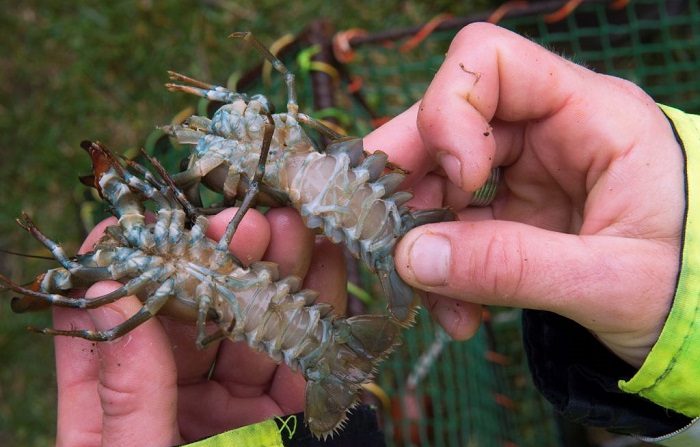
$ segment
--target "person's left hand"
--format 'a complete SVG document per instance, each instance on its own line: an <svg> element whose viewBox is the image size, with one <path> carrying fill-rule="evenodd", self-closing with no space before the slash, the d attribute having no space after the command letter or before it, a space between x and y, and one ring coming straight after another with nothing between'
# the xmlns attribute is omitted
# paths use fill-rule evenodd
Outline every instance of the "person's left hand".
<svg viewBox="0 0 700 447"><path fill-rule="evenodd" d="M97 343L71 337L57 337L55 341L58 389L57 446L126 446L131 445L170 446L199 439L276 416L303 411L305 382L301 374L292 372L287 366L276 364L264 354L252 351L244 342L220 341L201 351L195 348L196 329L193 322L182 323L164 316L148 321L117 340ZM303 224L297 213L290 209L274 209L263 215L253 210L246 214L231 244L233 252L246 263L262 259L279 263L281 277L291 274L305 278L304 286L321 292L320 300L332 304L340 315L345 311L345 279L342 257L338 247L326 242L314 243L314 236ZM81 328L108 329L122 322L140 308L141 302L133 295L90 311L55 308L54 323L58 329ZM216 240L221 236L235 211L230 209L210 218L208 236ZM83 244L81 252L89 251L107 226L115 223L113 218L98 224ZM87 292L87 297L95 297L117 288L120 284L114 281L96 283ZM322 250L323 256L313 256Z"/></svg>

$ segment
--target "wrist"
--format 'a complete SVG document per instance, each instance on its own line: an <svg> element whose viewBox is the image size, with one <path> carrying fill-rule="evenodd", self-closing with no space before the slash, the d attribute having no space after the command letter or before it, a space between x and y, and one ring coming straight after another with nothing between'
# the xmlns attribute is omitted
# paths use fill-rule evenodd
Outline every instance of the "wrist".
<svg viewBox="0 0 700 447"><path fill-rule="evenodd" d="M700 416L700 386L692 379L700 376L700 298L700 174L700 117L687 115L672 108L662 107L672 124L685 155L686 163L685 174L686 211L681 262L673 306L659 338L639 371L630 380L621 380L619 385L624 391L642 396L667 408L673 409L690 417Z"/></svg>

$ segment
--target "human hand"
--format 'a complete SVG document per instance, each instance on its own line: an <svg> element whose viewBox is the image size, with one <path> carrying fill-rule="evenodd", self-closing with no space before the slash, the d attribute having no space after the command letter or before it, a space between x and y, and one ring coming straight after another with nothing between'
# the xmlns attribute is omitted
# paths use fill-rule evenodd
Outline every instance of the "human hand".
<svg viewBox="0 0 700 447"><path fill-rule="evenodd" d="M196 329L193 322L179 322L164 316L150 320L115 341L95 343L81 339L62 337L55 338L58 390L57 446L129 446L133 445L170 446L198 439L275 416L303 411L305 382L302 376L283 365L278 365L262 353L254 352L241 342L221 341L200 351L195 348ZM281 275L305 276L304 286L321 292L320 301L331 303L339 314L345 310L345 278L342 274L342 257L337 247L327 242L314 243L314 236L303 224L297 213L290 209L274 209L263 215L253 209L247 213L231 242L232 251L245 262L263 259L278 263ZM120 323L139 309L142 303L135 297L131 295L92 311L55 308L54 323L57 328L90 328L107 329ZM208 236L217 240L236 210L230 209L210 218ZM89 251L107 226L116 222L112 217L95 227L83 244L81 252ZM87 296L94 297L116 289L120 283L107 281L95 284L87 292Z"/></svg>
<svg viewBox="0 0 700 447"><path fill-rule="evenodd" d="M459 222L432 224L411 231L397 246L395 257L399 274L410 284L431 292L428 305L447 331L457 338L467 338L478 328L481 311L476 303L548 310L570 318L590 330L606 346L630 364L639 367L657 339L671 305L679 263L684 204L684 157L667 120L651 98L629 82L595 73L570 62L509 31L486 24L473 24L458 32L441 67L420 102L365 138L365 148L388 152L390 160L411 172L407 184L414 185L416 207L449 206L458 213ZM485 182L492 167L503 167L504 180L498 195L488 208L468 208L472 193Z"/></svg>

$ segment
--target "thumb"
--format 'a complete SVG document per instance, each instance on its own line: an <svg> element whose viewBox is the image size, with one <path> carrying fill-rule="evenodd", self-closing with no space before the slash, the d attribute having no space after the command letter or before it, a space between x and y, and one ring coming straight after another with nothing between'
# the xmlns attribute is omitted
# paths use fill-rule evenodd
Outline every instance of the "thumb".
<svg viewBox="0 0 700 447"><path fill-rule="evenodd" d="M678 258L677 247L659 241L598 235L581 236L550 231L520 223L492 220L471 222L451 222L427 225L412 230L400 241L395 254L397 268L401 276L413 286L457 299L484 304L547 310L561 314L599 333L615 331L652 333L667 311L673 293Z"/></svg>
<svg viewBox="0 0 700 447"><path fill-rule="evenodd" d="M102 433L102 445L119 446L138 445L167 446L177 444L180 440L176 417L177 411L177 386L176 367L167 336L157 320L152 319L113 341L96 343L100 361L98 392L103 412ZM134 296L127 296L113 303L88 311L97 330L107 330L123 322L141 308L141 302ZM114 290L122 285L116 282L106 281L93 285L87 292L86 297L96 297Z"/></svg>

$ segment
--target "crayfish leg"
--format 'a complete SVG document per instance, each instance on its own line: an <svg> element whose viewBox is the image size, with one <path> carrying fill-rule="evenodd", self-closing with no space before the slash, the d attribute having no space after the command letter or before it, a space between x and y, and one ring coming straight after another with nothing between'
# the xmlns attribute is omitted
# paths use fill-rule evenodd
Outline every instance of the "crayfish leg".
<svg viewBox="0 0 700 447"><path fill-rule="evenodd" d="M167 279L146 301L140 309L132 316L122 323L112 328L101 331L97 331L85 329L81 330L63 330L51 328L36 328L30 327L29 330L40 333L55 336L68 336L81 338L92 341L111 341L116 339L131 331L151 318L155 316L162 307L168 301L174 290L174 279Z"/></svg>
<svg viewBox="0 0 700 447"><path fill-rule="evenodd" d="M113 302L125 296L137 294L145 287L154 281L154 275L148 272L130 280L125 284L109 293L90 299L86 299L87 302L85 306L86 309L96 308Z"/></svg>
<svg viewBox="0 0 700 447"><path fill-rule="evenodd" d="M249 183L249 187L239 208L233 218L229 223L224 234L218 243L217 250L228 253L228 248L235 232L245 214L251 207L259 191L259 186L264 175L266 163L275 127L273 118L268 113L267 117L268 121L265 127L260 155L253 180Z"/></svg>
<svg viewBox="0 0 700 447"><path fill-rule="evenodd" d="M43 309L44 305L38 303L46 303L46 305L53 305L61 307L78 308L87 308L91 300L80 298L68 297L60 294L41 292L41 286L44 276L40 275L29 287L24 287L15 283L5 276L0 274L0 283L4 283L8 289L23 295L22 297L16 297L12 299L11 304L12 310L17 313L22 313L28 311Z"/></svg>
<svg viewBox="0 0 700 447"><path fill-rule="evenodd" d="M240 38L253 45L256 50L269 62L271 63L274 69L283 75L287 88L288 97L287 106L287 112L294 117L296 117L298 113L298 107L295 83L295 77L284 64L281 60L274 55L250 32L235 32L228 36L231 38Z"/></svg>
<svg viewBox="0 0 700 447"><path fill-rule="evenodd" d="M206 335L200 338L198 334L196 342L198 348L203 349L207 347L212 343L216 342L222 339L226 338L227 335L225 331L220 329L215 332L211 334Z"/></svg>
<svg viewBox="0 0 700 447"><path fill-rule="evenodd" d="M111 341L120 337L134 329L146 321L154 316L143 308L134 315L124 322L110 329L102 331L95 331L86 329L80 330L62 330L50 328L40 328L28 327L29 330L35 332L53 336L68 336L81 338L92 341Z"/></svg>
<svg viewBox="0 0 700 447"><path fill-rule="evenodd" d="M154 281L154 274L146 272L114 290L108 293L94 298L88 299L84 297L70 297L59 294L44 292L40 289L46 275L41 275L28 287L22 287L0 273L0 282L6 284L8 288L24 296L13 298L11 305L13 312L20 313L35 310L45 307L32 302L37 300L48 305L52 305L62 307L86 309L93 309L118 300L124 296L136 294L149 284ZM157 271L156 275L161 274L163 271ZM51 284L48 289L52 289Z"/></svg>
<svg viewBox="0 0 700 447"><path fill-rule="evenodd" d="M44 245L52 254L57 261L64 267L69 270L76 267L79 267L79 264L71 260L60 245L49 238L40 231L31 219L28 214L22 213L20 217L16 220L19 225L26 230L36 239Z"/></svg>
<svg viewBox="0 0 700 447"><path fill-rule="evenodd" d="M202 176L200 172L193 168L187 168L179 172L172 176L173 182L181 188L185 195L192 204L198 207L201 207L203 202L200 194L199 187L202 180Z"/></svg>
<svg viewBox="0 0 700 447"><path fill-rule="evenodd" d="M192 85L169 83L164 84L168 90L174 92L178 91L202 97L212 101L217 101L225 103L232 103L238 99L247 99L246 95L234 92L224 87L206 83L173 71L167 71L171 80L182 82Z"/></svg>
<svg viewBox="0 0 700 447"><path fill-rule="evenodd" d="M274 207L289 206L290 202L289 196L280 190L273 188L264 183L258 184L259 192L256 202L259 205ZM238 193L244 195L248 192L250 182L246 175L242 175L238 185Z"/></svg>
<svg viewBox="0 0 700 447"><path fill-rule="evenodd" d="M203 349L210 344L225 337L225 332L221 329L212 334L207 334L206 329L206 324L211 306L212 298L212 289L208 282L201 282L196 288L196 293L198 301L198 310L196 326L197 328L197 334L196 345L198 349Z"/></svg>
<svg viewBox="0 0 700 447"><path fill-rule="evenodd" d="M296 117L299 122L313 129L318 132L322 135L332 140L331 144L348 140L354 140L358 138L352 137L348 137L337 132L319 120L309 116L303 113L299 113L297 117Z"/></svg>

